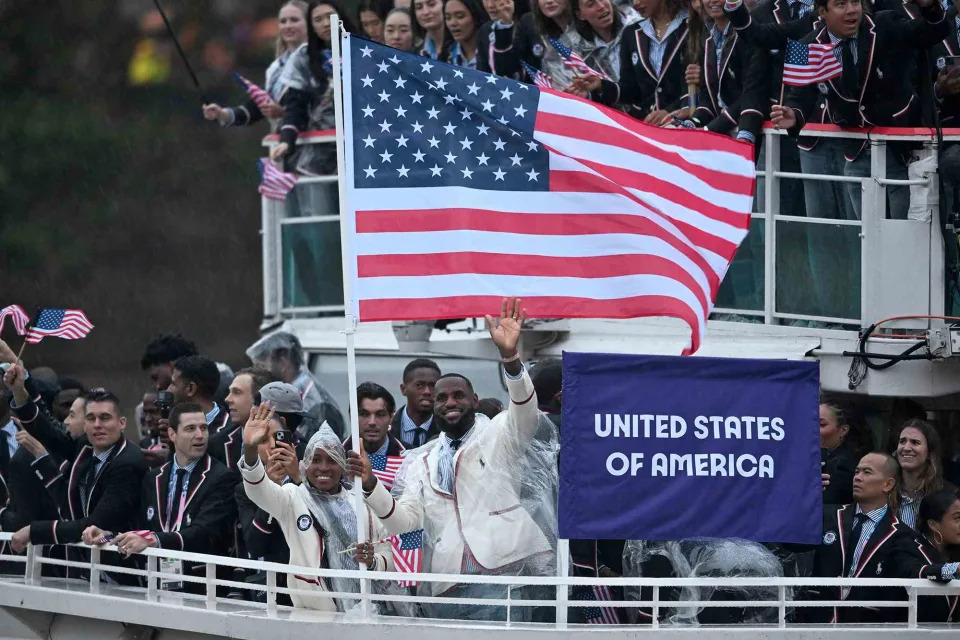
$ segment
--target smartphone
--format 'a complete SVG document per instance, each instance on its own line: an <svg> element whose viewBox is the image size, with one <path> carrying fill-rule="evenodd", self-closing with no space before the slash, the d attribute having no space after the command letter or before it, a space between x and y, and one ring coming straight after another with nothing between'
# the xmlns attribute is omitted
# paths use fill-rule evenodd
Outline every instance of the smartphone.
<svg viewBox="0 0 960 640"><path fill-rule="evenodd" d="M174 397L173 392L167 391L157 391L157 398L155 401L155 405L160 411L161 417L165 419L169 418L170 411L174 404Z"/></svg>
<svg viewBox="0 0 960 640"><path fill-rule="evenodd" d="M292 444L292 436L291 432L284 430L280 430L274 433L274 437L275 443L283 443Z"/></svg>

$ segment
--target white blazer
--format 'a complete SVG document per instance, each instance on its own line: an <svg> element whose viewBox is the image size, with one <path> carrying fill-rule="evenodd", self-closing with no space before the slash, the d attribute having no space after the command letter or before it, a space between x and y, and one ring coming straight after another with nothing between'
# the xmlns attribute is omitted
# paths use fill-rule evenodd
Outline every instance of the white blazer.
<svg viewBox="0 0 960 640"><path fill-rule="evenodd" d="M396 534L425 528L424 572L461 574L465 553L470 553L474 562L489 572L505 570L534 554L552 551L551 546L542 531L520 503L520 480L524 453L537 431L539 414L533 385L525 369L518 380L505 378L511 400L508 409L491 420L478 420L469 436L454 456L454 481L452 493L448 493L439 487L437 471L441 449L440 442L422 452L414 451L403 481L403 494L395 500L380 482L367 498L367 503L390 533ZM438 595L456 583L433 583L429 595Z"/></svg>
<svg viewBox="0 0 960 640"><path fill-rule="evenodd" d="M278 485L268 478L260 460L252 467L247 467L242 457L238 466L243 478L246 495L258 506L270 514L280 525L290 551L290 565L320 568L324 551L323 541L315 526L307 505L296 484ZM337 608L332 598L323 594L328 591L322 579L289 573L287 582L288 588L305 589L316 593L308 596L295 594L290 596L295 607L335 612ZM394 567L390 542L384 542L375 545L376 559L374 570L392 571ZM386 537L383 527L376 521L368 508L368 530L375 541Z"/></svg>

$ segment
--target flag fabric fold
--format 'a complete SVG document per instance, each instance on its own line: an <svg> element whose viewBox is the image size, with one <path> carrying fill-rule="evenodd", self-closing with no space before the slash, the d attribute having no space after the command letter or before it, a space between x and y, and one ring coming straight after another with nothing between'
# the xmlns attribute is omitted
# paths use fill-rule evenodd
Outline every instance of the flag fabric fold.
<svg viewBox="0 0 960 640"><path fill-rule="evenodd" d="M791 86L803 86L832 79L842 74L842 65L835 52L835 45L814 43L810 44L805 44L792 40L788 40L784 61L783 74L783 84Z"/></svg>
<svg viewBox="0 0 960 640"><path fill-rule="evenodd" d="M257 106L261 109L266 106L275 104L273 98L263 89L249 80L239 73L234 73L233 77L245 90Z"/></svg>
<svg viewBox="0 0 960 640"><path fill-rule="evenodd" d="M261 177L261 181L258 190L265 198L275 201L284 201L289 191L295 187L297 182L297 174L284 172L277 168L269 158L262 158L257 160L257 166Z"/></svg>
<svg viewBox="0 0 960 640"><path fill-rule="evenodd" d="M86 337L94 326L89 320L83 311L76 309L58 309L46 308L40 310L27 330L25 336L26 343L33 344L39 343L46 337L57 337L65 339L78 339Z"/></svg>
<svg viewBox="0 0 960 640"><path fill-rule="evenodd" d="M510 79L443 64L348 36L343 41L344 96L345 202L340 203L350 239L343 266L351 284L347 310L361 321L422 320L484 316L506 296L521 296L531 318L621 318L667 316L682 319L692 330L688 353L698 348L720 284L750 224L755 177L752 146L707 131L657 128L598 104Z"/></svg>
<svg viewBox="0 0 960 640"><path fill-rule="evenodd" d="M421 573L423 555L422 551L423 543L423 529L389 537L393 554L395 570L401 573ZM407 580L398 581L398 586L406 587L419 585L419 581Z"/></svg>
<svg viewBox="0 0 960 640"><path fill-rule="evenodd" d="M14 327L18 335L24 335L26 327L29 323L30 319L28 314L18 305L14 304L6 307L0 310L0 332L2 332L4 324L7 318L11 318Z"/></svg>

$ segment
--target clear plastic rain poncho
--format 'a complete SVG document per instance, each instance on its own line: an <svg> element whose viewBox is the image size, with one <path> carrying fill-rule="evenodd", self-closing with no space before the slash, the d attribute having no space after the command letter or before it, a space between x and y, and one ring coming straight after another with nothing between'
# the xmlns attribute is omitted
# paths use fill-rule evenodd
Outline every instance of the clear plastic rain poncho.
<svg viewBox="0 0 960 640"><path fill-rule="evenodd" d="M414 500L423 505L424 572L532 576L555 575L557 530L557 464L558 436L556 426L544 415L538 413L533 422L520 428L509 426L508 409L491 420L477 411L474 423L453 459L454 479L451 494L439 490L439 460L447 446L442 436L406 453L392 490L397 501ZM440 595L457 584L455 576L450 583L420 583L419 595ZM484 590L479 587L469 595L476 597L495 597L496 588ZM511 598L521 597L514 588ZM532 588L527 588L526 595L533 594Z"/></svg>
<svg viewBox="0 0 960 640"><path fill-rule="evenodd" d="M304 440L308 440L324 422L343 440L347 437L345 421L336 401L328 391L307 368L300 342L294 334L283 331L276 331L262 337L250 346L245 353L254 362L268 363L267 367L273 370L272 364L278 353L286 353L292 364L300 366L300 373L291 383L301 391L303 402L303 411L308 414L297 429L298 436Z"/></svg>
<svg viewBox="0 0 960 640"><path fill-rule="evenodd" d="M339 570L359 570L354 552L349 551L357 542L357 521L354 509L354 497L350 490L353 484L346 472L346 453L337 435L324 423L307 443L304 456L300 463L301 476L304 480L298 487L311 514L324 532L324 554L329 568ZM318 490L308 481L307 468L318 450L324 450L344 471L338 493L329 493ZM326 581L332 591L359 593L359 579L328 577ZM382 603L375 603L380 612L416 616L416 606L405 603ZM402 593L395 583L382 580L371 582L373 593ZM367 512L368 522L374 526L370 532L370 540L379 541L389 536L376 519ZM337 598L336 603L338 611L345 612L360 603L356 600ZM377 554L392 554L389 543L376 545Z"/></svg>
<svg viewBox="0 0 960 640"><path fill-rule="evenodd" d="M761 544L741 539L723 539L702 538L677 541L627 541L623 556L624 577L678 578L697 577L783 577L783 571L780 561L774 553ZM700 601L771 600L771 608L683 607L661 609L661 616L671 624L686 625L736 623L777 623L777 608L778 592L776 587L688 587L660 590L660 600ZM625 600L650 600L651 592L649 587L626 587ZM787 600L793 596L788 589Z"/></svg>

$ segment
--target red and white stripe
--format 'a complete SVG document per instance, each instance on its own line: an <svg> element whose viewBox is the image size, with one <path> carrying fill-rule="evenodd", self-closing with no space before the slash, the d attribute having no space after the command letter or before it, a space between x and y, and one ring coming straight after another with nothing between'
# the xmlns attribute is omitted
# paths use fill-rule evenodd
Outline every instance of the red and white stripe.
<svg viewBox="0 0 960 640"><path fill-rule="evenodd" d="M403 461L403 457L399 456L386 456L385 470L372 469L373 473L384 486L387 490L391 490L396 480L396 475Z"/></svg>
<svg viewBox="0 0 960 640"><path fill-rule="evenodd" d="M234 73L235 77L244 87L248 94L257 106L262 109L266 106L275 104L273 98L263 89L249 80L239 73Z"/></svg>
<svg viewBox="0 0 960 640"><path fill-rule="evenodd" d="M288 192L296 186L297 180L297 174L284 172L279 169L268 159L260 159L260 163L262 174L262 178L258 190L262 195L268 199L278 201L284 201Z"/></svg>
<svg viewBox="0 0 960 640"><path fill-rule="evenodd" d="M570 57L563 60L564 67L565 66L572 69L576 72L590 76L598 77L602 79L607 79L606 75L591 68L577 52L571 52Z"/></svg>
<svg viewBox="0 0 960 640"><path fill-rule="evenodd" d="M621 624L616 608L599 605L598 607L601 613L600 617L588 620L588 624ZM592 588L593 594L598 602L613 601L613 595L609 587L602 585L594 585Z"/></svg>
<svg viewBox="0 0 960 640"><path fill-rule="evenodd" d="M842 74L842 66L835 53L835 44L819 44L813 43L808 45L808 65L802 65L784 64L783 71L783 83L789 86L804 86L814 83L829 80Z"/></svg>
<svg viewBox="0 0 960 640"><path fill-rule="evenodd" d="M751 146L706 132L659 128L641 123L620 112L562 93L541 89L533 138L549 150L549 173L538 180L549 179L549 191L492 191L463 187L350 189L347 202L352 254L353 312L363 321L480 317L499 305L503 295L521 296L531 317L578 318L618 318L668 316L683 319L693 331L687 354L698 348L721 281L749 227L756 178ZM352 140L352 120L346 108L347 144ZM354 185L348 160L346 184Z"/></svg>
<svg viewBox="0 0 960 640"><path fill-rule="evenodd" d="M8 317L11 317L15 329L18 335L24 335L25 329L30 320L29 315L18 305L14 304L6 307L0 310L0 331L1 333L5 322Z"/></svg>
<svg viewBox="0 0 960 640"><path fill-rule="evenodd" d="M25 341L30 344L37 344L45 337L52 336L67 339L79 339L88 335L93 326L82 310L76 309L67 309L58 327L53 329L42 329L32 326L26 331Z"/></svg>
<svg viewBox="0 0 960 640"><path fill-rule="evenodd" d="M392 536L390 540L392 548L395 567L396 571L403 573L420 573L422 566L422 547L406 550L400 549L400 540L399 536ZM398 581L398 586L402 587L419 586L419 581L407 580Z"/></svg>

